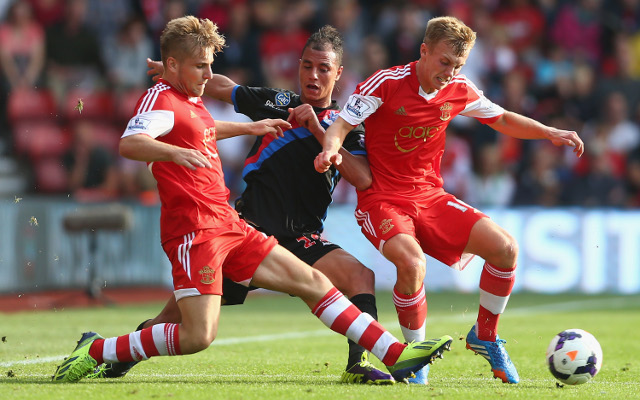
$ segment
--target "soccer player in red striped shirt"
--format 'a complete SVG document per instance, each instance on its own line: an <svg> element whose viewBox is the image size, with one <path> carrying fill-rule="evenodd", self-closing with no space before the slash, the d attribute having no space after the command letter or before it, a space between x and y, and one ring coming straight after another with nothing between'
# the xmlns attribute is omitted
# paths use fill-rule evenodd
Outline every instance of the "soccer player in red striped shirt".
<svg viewBox="0 0 640 400"><path fill-rule="evenodd" d="M444 191L440 165L445 146L446 128L457 114L472 117L502 133L519 139L548 139L555 145L573 147L577 157L583 153L584 145L576 132L546 126L527 117L505 110L485 97L481 91L460 72L475 42L475 33L458 19L451 17L437 17L428 22L418 61L378 71L359 85L348 100L336 122L329 127L325 136L323 150L315 160L316 171L321 172L342 161L338 150L347 132L366 120L365 145L372 174L372 185L366 190L358 192L358 205L355 214L364 236L398 269L393 298L405 340L422 340L425 336L427 306L423 283L426 267L425 253L458 270L463 270L473 255L481 256L485 261L480 280L480 304L477 322L467 336L467 348L483 355L490 363L495 376L508 383L518 383L519 376L497 333L498 318L505 308L514 283L518 246L513 237L481 212Z"/></svg>
<svg viewBox="0 0 640 400"><path fill-rule="evenodd" d="M299 296L324 324L370 351L384 363L396 380L403 380L431 362L450 346L452 339L446 335L438 339L402 344L369 315L362 312L334 287L326 276L306 264L278 244L275 238L266 235L249 226L229 205L229 191L225 186L216 140L241 134L282 136L282 129L290 129L291 125L282 119L270 119L249 123L215 122L201 101L205 85L212 75L213 55L224 47L224 40L211 21L188 16L169 21L160 38L164 72L162 78L142 96L120 142L120 154L128 158L147 162L157 182L161 203L161 239L163 248L172 264L174 295L182 317L181 324L162 323L125 335L105 339L93 331L84 333L74 351L57 369L53 378L53 382L76 382L91 372L97 364L140 361L154 356L192 354L208 348L216 336L220 312L223 277L246 286L251 285Z"/></svg>
<svg viewBox="0 0 640 400"><path fill-rule="evenodd" d="M268 235L273 235L281 245L309 265L325 274L338 289L345 294L354 305L377 320L377 312L374 283L374 273L337 244L327 241L322 235L325 219L337 182L343 177L359 191L371 185L371 176L364 148L364 129L361 125L350 132L343 143L343 162L336 168L331 168L324 174L317 174L311 165L320 148L325 129L338 115L339 107L332 97L335 85L342 75L343 42L339 32L327 24L311 35L302 51L299 66L300 94L285 89L252 87L237 84L225 75L213 74L205 89L205 94L233 105L237 111L256 121L266 118L279 118L291 121L292 129L284 131L284 137L277 140L273 137L258 136L247 156L242 175L246 185L241 197L235 201L235 207L240 216L252 226ZM339 382L372 385L394 384L395 380L391 375L380 370L368 360L368 355L363 347L349 339L347 364ZM85 378L119 378L125 376L136 363L103 363ZM159 315L138 325L138 330L163 322L181 322L180 312L173 295ZM249 289L224 278L222 301L224 305L242 304ZM148 60L156 79L164 72L163 63ZM408 382L413 384L420 379L418 374Z"/></svg>

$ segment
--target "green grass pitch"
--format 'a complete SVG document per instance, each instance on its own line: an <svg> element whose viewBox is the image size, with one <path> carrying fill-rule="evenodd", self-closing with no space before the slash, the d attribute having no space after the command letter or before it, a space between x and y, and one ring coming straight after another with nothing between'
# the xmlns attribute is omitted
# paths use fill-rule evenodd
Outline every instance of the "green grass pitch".
<svg viewBox="0 0 640 400"><path fill-rule="evenodd" d="M76 384L52 384L50 378L59 362L71 352L82 331L94 330L106 337L127 333L160 310L162 304L25 312L0 315L0 399L333 399L513 399L640 399L640 296L567 294L563 295L514 294L500 324L500 336L508 341L507 348L522 378L519 385L507 385L493 378L488 363L465 348L463 339L475 320L478 304L478 294L446 293L428 293L429 311L426 336L452 335L454 339L452 350L432 366L429 386L411 386L402 384L380 387L339 384L338 380L346 361L346 339L330 331L315 318L301 301L282 295L252 294L244 306L223 307L218 338L209 349L195 355L176 357L157 357L140 364L123 379L94 381L84 380ZM592 332L603 347L604 365L597 377L585 385L558 387L546 366L544 353L549 342L556 333L569 328L580 328ZM389 293L378 293L379 320L397 337L401 335Z"/></svg>

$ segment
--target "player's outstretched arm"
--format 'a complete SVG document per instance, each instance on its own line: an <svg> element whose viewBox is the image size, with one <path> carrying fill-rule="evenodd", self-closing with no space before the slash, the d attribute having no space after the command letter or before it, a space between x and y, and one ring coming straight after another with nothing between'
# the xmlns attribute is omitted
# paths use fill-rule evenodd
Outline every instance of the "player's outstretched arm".
<svg viewBox="0 0 640 400"><path fill-rule="evenodd" d="M341 175L345 179L358 190L360 191L368 189L372 183L372 176L367 157L363 155L354 155L349 152L345 148L341 147L338 154L342 157L342 162L336 166Z"/></svg>
<svg viewBox="0 0 640 400"><path fill-rule="evenodd" d="M232 104L232 96L233 88L238 84L226 76L218 74L213 74L212 77L205 86L205 95L213 98L222 101ZM147 65L149 69L146 74L151 76L153 81L155 82L161 77L164 72L164 67L162 62L153 60L147 57Z"/></svg>
<svg viewBox="0 0 640 400"><path fill-rule="evenodd" d="M242 135L247 135L260 136L269 135L275 138L283 137L284 135L283 131L286 130L291 129L291 124L288 122L281 119L265 119L252 122L242 122L216 121L216 138L219 140Z"/></svg>
<svg viewBox="0 0 640 400"><path fill-rule="evenodd" d="M332 164L339 165L342 161L342 157L339 151L346 135L355 127L351 125L339 116L332 125L327 130L323 142L323 151L318 155L314 161L314 166L317 171L321 173L326 172Z"/></svg>
<svg viewBox="0 0 640 400"><path fill-rule="evenodd" d="M341 146L338 152L342 158L342 162L336 166L341 175L358 190L365 190L371 185L372 179L371 173L368 162L365 156L357 155L352 154ZM288 108L290 114L288 118L289 122L295 121L301 126L303 126L309 130L320 144L323 144L325 136L325 130L320 123L312 106L308 104L303 104L295 108Z"/></svg>
<svg viewBox="0 0 640 400"><path fill-rule="evenodd" d="M574 148L574 153L579 157L584 153L584 143L575 131L569 131L547 126L539 122L525 116L510 111L506 111L499 119L490 126L497 131L510 136L521 139L547 139L557 146L569 146Z"/></svg>
<svg viewBox="0 0 640 400"><path fill-rule="evenodd" d="M150 162L161 161L171 161L175 163L186 167L192 170L199 168L211 168L212 166L206 156L197 150L179 147L156 140L149 136L144 134L135 134L120 139L119 148L120 155L133 160Z"/></svg>

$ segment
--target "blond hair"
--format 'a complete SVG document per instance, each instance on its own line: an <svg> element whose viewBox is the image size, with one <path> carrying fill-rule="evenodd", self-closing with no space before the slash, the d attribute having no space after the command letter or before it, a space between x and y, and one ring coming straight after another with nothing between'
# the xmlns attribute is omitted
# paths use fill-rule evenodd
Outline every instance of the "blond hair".
<svg viewBox="0 0 640 400"><path fill-rule="evenodd" d="M212 22L208 19L201 19L191 16L182 17L174 19L168 22L160 37L161 57L163 64L170 57L181 59L196 55L201 55L211 48L214 54L222 50L225 45L225 39L218 31L217 25Z"/></svg>
<svg viewBox="0 0 640 400"><path fill-rule="evenodd" d="M476 38L476 33L457 18L449 16L443 16L430 19L427 24L423 41L431 51L440 41L444 41L451 45L454 51L456 56L462 56L467 55L474 45Z"/></svg>

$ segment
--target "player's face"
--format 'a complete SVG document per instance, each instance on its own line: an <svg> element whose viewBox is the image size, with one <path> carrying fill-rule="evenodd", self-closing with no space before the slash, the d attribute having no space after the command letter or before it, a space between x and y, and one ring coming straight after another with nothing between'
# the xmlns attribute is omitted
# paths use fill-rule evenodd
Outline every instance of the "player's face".
<svg viewBox="0 0 640 400"><path fill-rule="evenodd" d="M422 88L426 93L431 93L437 90L443 89L451 79L460 72L460 70L467 60L468 52L463 56L457 56L452 47L446 42L440 41L432 49L428 49L426 44L422 43L420 49L420 58L417 67L417 72L419 81Z"/></svg>
<svg viewBox="0 0 640 400"><path fill-rule="evenodd" d="M176 77L175 82L172 82L177 89L191 97L199 97L203 95L207 81L212 77L211 65L213 61L213 50L207 50L198 55L185 58L179 61L175 59L175 65Z"/></svg>
<svg viewBox="0 0 640 400"><path fill-rule="evenodd" d="M317 50L307 47L304 51L301 58L299 68L299 76L301 92L301 100L313 106L323 108L330 106L333 89L341 75L343 67L338 64L336 53L332 51Z"/></svg>

